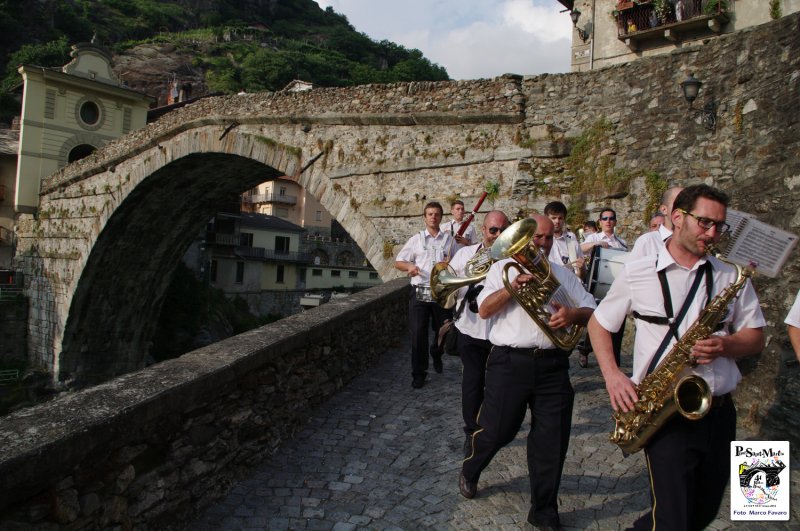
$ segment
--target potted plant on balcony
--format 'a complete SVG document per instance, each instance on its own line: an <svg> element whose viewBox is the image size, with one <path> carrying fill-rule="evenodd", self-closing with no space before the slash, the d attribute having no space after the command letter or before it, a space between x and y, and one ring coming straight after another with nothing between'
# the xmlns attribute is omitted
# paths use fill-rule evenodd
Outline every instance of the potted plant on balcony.
<svg viewBox="0 0 800 531"><path fill-rule="evenodd" d="M714 15L720 13L724 13L728 11L728 0L706 0L704 3L703 10L704 14L709 15Z"/></svg>
<svg viewBox="0 0 800 531"><path fill-rule="evenodd" d="M651 4L652 4L654 13L662 25L667 24L672 8L672 4L667 0L652 0Z"/></svg>

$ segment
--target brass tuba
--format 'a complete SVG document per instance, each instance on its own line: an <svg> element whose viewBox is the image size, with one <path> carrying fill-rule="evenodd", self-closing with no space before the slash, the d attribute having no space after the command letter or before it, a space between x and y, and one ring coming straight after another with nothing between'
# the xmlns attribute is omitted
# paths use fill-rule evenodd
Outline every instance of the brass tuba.
<svg viewBox="0 0 800 531"><path fill-rule="evenodd" d="M458 277L448 262L440 262L434 265L430 277L431 297L441 306L446 309L454 308L456 302L458 290L462 287L473 285L483 280L487 275L491 265L494 261L489 254L489 249L484 247L468 260L464 269L465 277Z"/></svg>
<svg viewBox="0 0 800 531"><path fill-rule="evenodd" d="M613 413L615 428L609 436L610 441L616 444L627 454L635 453L645 446L649 440L676 412L691 420L697 420L706 415L710 408L712 400L710 388L705 380L695 374L685 374L686 370L696 365L691 355L692 348L695 343L710 336L725 316L728 306L752 275L754 271L729 262L718 256L716 257L732 265L737 269L737 279L709 302L697 319L652 372L643 378L635 388L638 399L633 409L627 412L617 411Z"/></svg>
<svg viewBox="0 0 800 531"><path fill-rule="evenodd" d="M511 257L515 260L505 265L503 271L503 280L505 286L515 299L526 311L543 333L560 349L571 351L579 340L585 327L577 325L552 330L548 325L551 315L551 301L572 309L575 304L551 272L549 260L532 241L537 228L536 220L529 218L525 218L514 223L499 236L491 248L491 255L496 261ZM529 282L518 290L513 289L508 277L508 270L515 267L520 273L530 273L535 278Z"/></svg>

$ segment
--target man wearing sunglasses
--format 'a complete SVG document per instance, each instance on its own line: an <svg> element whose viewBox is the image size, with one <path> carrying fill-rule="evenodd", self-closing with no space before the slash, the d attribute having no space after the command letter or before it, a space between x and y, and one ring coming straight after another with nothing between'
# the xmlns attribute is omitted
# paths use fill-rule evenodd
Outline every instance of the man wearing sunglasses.
<svg viewBox="0 0 800 531"><path fill-rule="evenodd" d="M734 268L707 254L709 245L717 242L726 230L727 194L706 185L688 186L676 197L671 217L675 232L658 253L627 261L589 322L589 332L614 410L630 411L639 399L633 386L657 368L657 364L696 321L707 303L733 283L738 275ZM736 359L756 354L764 347L763 328L766 324L752 285L748 280L738 297L728 305L719 330L689 347L697 366L690 370L708 383L713 399L708 413L699 420L689 420L678 414L667 420L644 447L650 477L652 510L634 523L634 529L705 529L716 517L730 474L730 442L736 438L736 412L731 396L741 378ZM620 326L630 311L637 321L632 378L627 377L613 362L611 332Z"/></svg>
<svg viewBox="0 0 800 531"><path fill-rule="evenodd" d="M477 296L483 288L485 282L481 281L469 287L462 287L457 293L455 325L459 333L457 347L463 367L462 378L462 412L465 436L464 451L467 452L472 435L478 429L477 418L483 399L485 380L485 366L491 347L488 337L488 321L478 315ZM461 248L449 263L459 277L465 277L464 268L468 261L478 253L490 248L495 241L510 224L506 215L500 211L491 211L485 216L482 228L482 242Z"/></svg>
<svg viewBox="0 0 800 531"><path fill-rule="evenodd" d="M592 248L596 247L620 249L627 251L628 247L627 242L615 234L615 229L617 222L616 212L612 209L607 207L601 213L598 222L600 229L597 233L588 235L581 246L584 253L591 252Z"/></svg>

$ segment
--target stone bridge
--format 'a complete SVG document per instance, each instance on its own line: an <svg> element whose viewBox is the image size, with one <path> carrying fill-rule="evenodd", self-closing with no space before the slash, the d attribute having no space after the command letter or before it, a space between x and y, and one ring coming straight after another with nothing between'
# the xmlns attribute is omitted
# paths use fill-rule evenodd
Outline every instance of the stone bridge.
<svg viewBox="0 0 800 531"><path fill-rule="evenodd" d="M287 174L312 193L355 239L384 280L394 277L393 262L398 246L418 228L423 205L432 199L445 203L459 196L471 207L490 180L499 184L500 196L483 208L501 208L513 216L559 198L571 205L577 218L594 215L598 208L609 203L622 215L621 232L631 240L644 229L642 221L660 186L704 181L729 190L735 207L793 231L800 225L796 209L800 179L800 135L798 131L800 60L797 14L768 24L663 55L593 72L523 77L510 75L488 80L358 86L290 94L246 94L201 100L115 142L44 180L37 217L21 217L17 253L30 294L29 356L33 364L47 368L58 382L82 386L142 367L171 274L189 244L220 205L262 181ZM797 287L797 251L783 278L758 285L772 322L779 324ZM680 95L679 84L691 72L705 83L698 105L713 101L719 114L717 130L708 132ZM756 392L774 397L774 387L753 385ZM768 373L777 369L777 354L771 353Z"/></svg>

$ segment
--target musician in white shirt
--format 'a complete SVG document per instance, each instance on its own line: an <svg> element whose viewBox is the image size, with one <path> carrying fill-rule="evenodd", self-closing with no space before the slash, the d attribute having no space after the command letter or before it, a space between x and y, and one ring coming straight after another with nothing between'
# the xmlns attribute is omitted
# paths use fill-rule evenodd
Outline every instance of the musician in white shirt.
<svg viewBox="0 0 800 531"><path fill-rule="evenodd" d="M491 347L488 337L489 331L489 320L483 319L478 315L477 296L485 285L482 281L458 290L455 308L455 325L459 333L457 348L462 362L462 414L464 422L465 441L464 448L465 454L470 447L470 440L473 433L478 429L477 418L483 400L485 381L485 366ZM485 260L491 261L488 251L498 237L511 223L502 211L492 211L486 214L481 230L484 239L480 244L464 247L457 251L450 264L458 277L466 277L464 269L468 261L482 253Z"/></svg>
<svg viewBox="0 0 800 531"><path fill-rule="evenodd" d="M726 228L727 195L706 185L689 186L677 196L671 216L675 231L659 253L627 262L589 322L589 333L606 385L613 409L629 412L639 399L634 386L647 374L658 370L652 362L668 355L676 341L675 335L682 338L698 317L708 301L726 289L737 277L735 269L706 254L709 243L718 241ZM689 420L677 414L666 422L645 445L651 488L652 510L634 523L634 529L703 529L716 517L730 474L730 443L736 436L736 411L729 393L735 389L741 378L735 359L759 353L764 345L763 328L766 324L751 282L747 280L743 290L728 306L719 330L706 338L686 345L697 365L692 371L707 382L714 398L709 412L699 420ZM630 378L613 363L611 332L621 325L630 311L637 318L633 374ZM687 308L684 318L677 322L685 304Z"/></svg>
<svg viewBox="0 0 800 531"><path fill-rule="evenodd" d="M672 234L673 224L672 226L671 216L673 204L676 197L684 187L670 187L662 194L658 212L665 214L664 223L655 231L651 231L644 234L637 238L627 260L632 260L646 255L658 253L663 247L665 242Z"/></svg>
<svg viewBox="0 0 800 531"><path fill-rule="evenodd" d="M558 201L554 201L547 204L544 208L544 214L550 219L554 226L554 236L553 245L549 255L549 259L554 262L561 264L575 273L578 277L582 279L584 275L585 256L575 235L566 229L566 221L567 209L565 205Z"/></svg>
<svg viewBox="0 0 800 531"><path fill-rule="evenodd" d="M439 329L451 314L430 298L430 275L434 265L439 262L450 260L458 247L452 234L439 230L443 212L442 206L437 202L429 202L424 208L425 230L415 234L408 240L399 253L395 262L395 267L410 276L412 288L409 305L409 323L412 340L412 387L420 388L424 385L427 374L429 355L433 358L434 368L438 374L443 371L442 352L436 341ZM433 328L433 341L429 344L429 328Z"/></svg>
<svg viewBox="0 0 800 531"><path fill-rule="evenodd" d="M453 219L442 224L441 228L444 232L448 232L453 235L460 246L473 245L478 242L475 226L471 223L460 237L458 233L464 223L465 209L464 202L460 200L456 200L451 203L451 215Z"/></svg>
<svg viewBox="0 0 800 531"><path fill-rule="evenodd" d="M796 298L784 322L787 326L787 333L798 361L800 361L800 291L798 291Z"/></svg>
<svg viewBox="0 0 800 531"><path fill-rule="evenodd" d="M600 229L597 233L588 235L581 246L584 253L590 252L593 247L599 246L605 248L621 249L626 251L629 250L626 242L615 233L615 229L617 222L617 216L615 210L608 207L602 210L599 217L598 222Z"/></svg>

